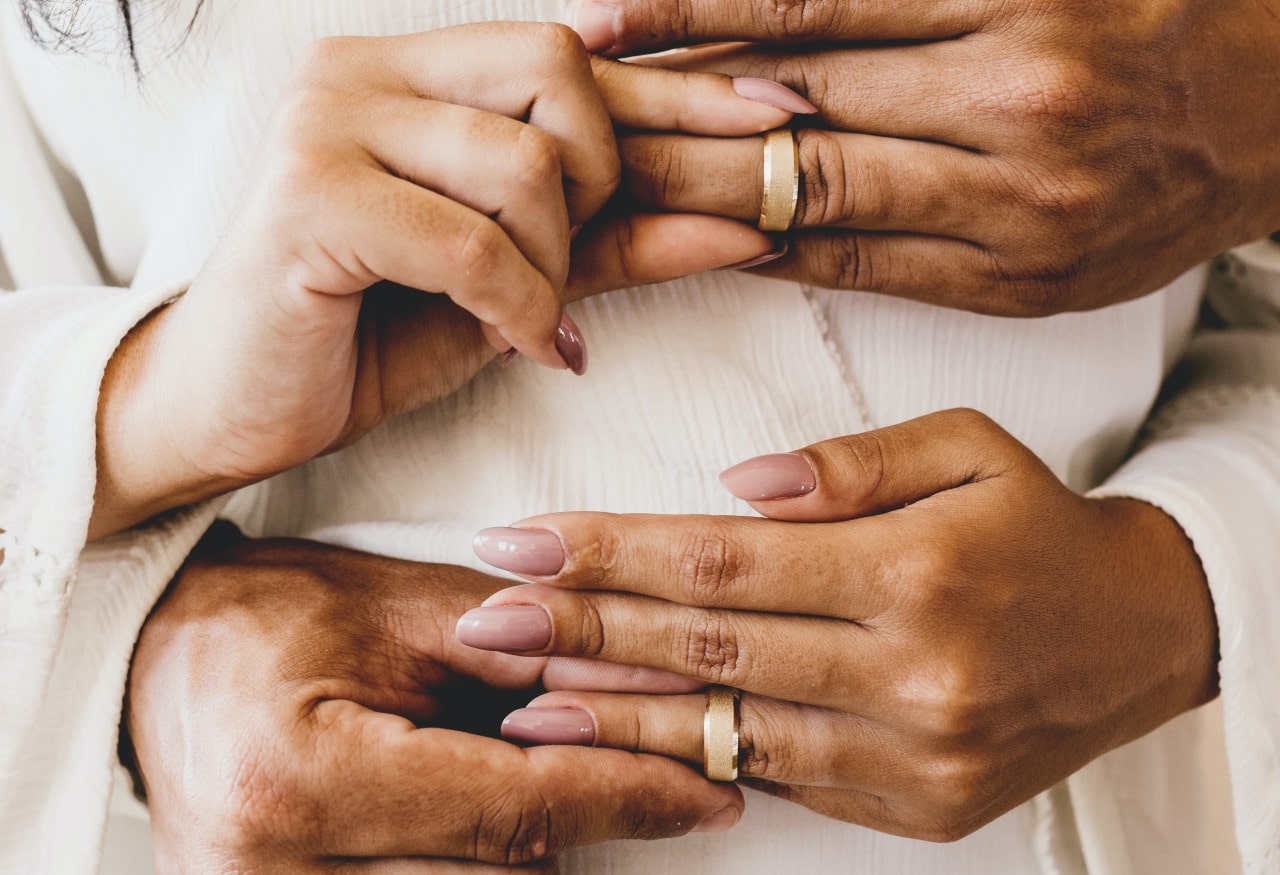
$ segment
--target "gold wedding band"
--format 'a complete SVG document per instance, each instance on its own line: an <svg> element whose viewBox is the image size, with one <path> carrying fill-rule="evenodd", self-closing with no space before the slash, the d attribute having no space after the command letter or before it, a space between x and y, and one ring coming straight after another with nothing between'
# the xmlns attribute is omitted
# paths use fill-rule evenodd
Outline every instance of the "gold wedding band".
<svg viewBox="0 0 1280 875"><path fill-rule="evenodd" d="M794 134L790 129L784 128L768 132L764 137L763 194L759 224L760 230L768 232L784 232L789 230L793 224L798 204L800 173L798 146Z"/></svg>
<svg viewBox="0 0 1280 875"><path fill-rule="evenodd" d="M708 690L703 729L703 750L704 772L709 781L730 782L737 779L739 766L740 691L734 688L715 686Z"/></svg>

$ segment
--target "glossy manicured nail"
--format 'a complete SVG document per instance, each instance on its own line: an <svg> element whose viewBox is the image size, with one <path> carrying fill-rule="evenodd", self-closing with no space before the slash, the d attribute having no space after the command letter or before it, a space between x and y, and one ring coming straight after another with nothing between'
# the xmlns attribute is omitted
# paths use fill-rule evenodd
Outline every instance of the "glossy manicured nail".
<svg viewBox="0 0 1280 875"><path fill-rule="evenodd" d="M740 813L736 808L727 807L712 815L693 828L693 832L716 833L725 832L733 828L740 819Z"/></svg>
<svg viewBox="0 0 1280 875"><path fill-rule="evenodd" d="M578 709L554 708L525 708L514 711L506 717L501 726L501 734L505 738L539 744L568 745L590 745L594 743L596 732L594 722L590 714Z"/></svg>
<svg viewBox="0 0 1280 875"><path fill-rule="evenodd" d="M579 0L569 12L568 21L571 28L577 32L590 52L603 52L615 46L619 37L619 11L589 0Z"/></svg>
<svg viewBox="0 0 1280 875"><path fill-rule="evenodd" d="M780 248L774 251L733 265L728 266L723 270L743 270L761 266L779 259L786 255L789 249L789 244L784 240L781 244Z"/></svg>
<svg viewBox="0 0 1280 875"><path fill-rule="evenodd" d="M770 106L793 114L810 115L818 112L818 108L796 92L779 83L766 79L747 77L733 78L734 90L745 99Z"/></svg>
<svg viewBox="0 0 1280 875"><path fill-rule="evenodd" d="M551 638L552 630L550 617L545 610L537 606L506 605L471 609L458 620L455 632L457 640L465 645L482 650L513 652L535 651L546 647Z"/></svg>
<svg viewBox="0 0 1280 875"><path fill-rule="evenodd" d="M732 467L720 474L721 483L735 496L746 501L762 501L803 496L813 492L817 484L816 474L808 460L799 453L765 455L748 460Z"/></svg>
<svg viewBox="0 0 1280 875"><path fill-rule="evenodd" d="M473 547L475 554L483 561L495 567L518 574L540 577L556 575L566 562L564 548L557 536L545 530L530 530L501 527L484 529L475 536Z"/></svg>
<svg viewBox="0 0 1280 875"><path fill-rule="evenodd" d="M557 350L567 366L574 374L581 376L585 374L587 369L587 350L581 331L573 320L567 314L562 317L562 322L558 330L555 343Z"/></svg>
<svg viewBox="0 0 1280 875"><path fill-rule="evenodd" d="M501 366L505 367L510 364L513 360L519 356L519 351L513 347L503 354L501 360Z"/></svg>

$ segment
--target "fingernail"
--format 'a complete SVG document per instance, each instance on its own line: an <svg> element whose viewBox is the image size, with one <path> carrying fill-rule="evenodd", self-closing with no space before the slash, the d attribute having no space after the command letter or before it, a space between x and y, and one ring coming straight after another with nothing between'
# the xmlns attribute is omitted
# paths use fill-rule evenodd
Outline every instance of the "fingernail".
<svg viewBox="0 0 1280 875"><path fill-rule="evenodd" d="M514 711L503 720L500 733L505 738L539 744L572 745L590 746L594 743L596 732L594 722L590 714L578 709L554 708L525 708Z"/></svg>
<svg viewBox="0 0 1280 875"><path fill-rule="evenodd" d="M540 577L555 575L561 570L565 561L564 547L557 536L545 530L531 530L502 527L484 529L475 536L473 543L473 551L483 561L495 567L518 574Z"/></svg>
<svg viewBox="0 0 1280 875"><path fill-rule="evenodd" d="M722 483L734 496L747 501L761 501L804 496L814 491L818 479L809 461L802 455L795 453L765 455L745 461L728 469L719 475Z"/></svg>
<svg viewBox="0 0 1280 875"><path fill-rule="evenodd" d="M738 95L748 100L770 106L793 114L810 115L818 112L818 108L802 96L784 85L767 79L744 77L733 79L733 86Z"/></svg>
<svg viewBox="0 0 1280 875"><path fill-rule="evenodd" d="M693 828L692 832L715 833L725 832L733 828L740 818L740 813L735 807L726 807L703 821Z"/></svg>
<svg viewBox="0 0 1280 875"><path fill-rule="evenodd" d="M619 39L619 11L594 2L579 2L570 13L568 22L571 28L577 32L590 52L603 52L613 47Z"/></svg>
<svg viewBox="0 0 1280 875"><path fill-rule="evenodd" d="M509 605L471 609L458 620L455 632L457 640L465 645L482 650L517 652L535 651L545 648L551 639L552 629L550 617L545 610L537 606Z"/></svg>
<svg viewBox="0 0 1280 875"><path fill-rule="evenodd" d="M579 224L571 227L569 231L569 238L571 242L575 240L583 228L583 224Z"/></svg>
<svg viewBox="0 0 1280 875"><path fill-rule="evenodd" d="M784 239L780 248L772 252L767 253L761 256L722 268L725 270L744 270L760 266L777 260L786 255L789 249L789 244Z"/></svg>
<svg viewBox="0 0 1280 875"><path fill-rule="evenodd" d="M501 359L501 366L505 367L510 364L513 360L519 356L519 351L513 347L504 353Z"/></svg>
<svg viewBox="0 0 1280 875"><path fill-rule="evenodd" d="M573 320L567 314L562 317L562 321L557 333L555 344L558 352L568 368L575 374L579 376L584 375L587 369L587 350L581 331Z"/></svg>

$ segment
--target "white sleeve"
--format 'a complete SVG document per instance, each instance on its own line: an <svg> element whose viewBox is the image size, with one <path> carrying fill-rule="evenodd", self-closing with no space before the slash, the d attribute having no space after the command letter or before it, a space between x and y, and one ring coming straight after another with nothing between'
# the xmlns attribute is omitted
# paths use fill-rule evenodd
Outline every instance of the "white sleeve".
<svg viewBox="0 0 1280 875"><path fill-rule="evenodd" d="M4 61L0 54L0 253L12 282L25 290L0 292L0 586L0 672L5 688L0 700L0 872L90 873L96 871L112 781L121 704L133 642L153 603L217 509L210 505L176 513L86 550L85 544L95 485L96 414L99 388L107 362L121 339L140 319L171 296L173 289L116 289L103 286L69 215Z"/></svg>
<svg viewBox="0 0 1280 875"><path fill-rule="evenodd" d="M1156 505L1177 520L1195 546L1209 582L1219 625L1221 690L1238 844L1247 872L1275 872L1280 865L1280 331L1280 243L1264 241L1231 252L1219 262L1208 300L1228 326L1198 333L1171 380L1164 400L1147 426L1138 451L1111 479L1090 495L1098 497L1132 497Z"/></svg>

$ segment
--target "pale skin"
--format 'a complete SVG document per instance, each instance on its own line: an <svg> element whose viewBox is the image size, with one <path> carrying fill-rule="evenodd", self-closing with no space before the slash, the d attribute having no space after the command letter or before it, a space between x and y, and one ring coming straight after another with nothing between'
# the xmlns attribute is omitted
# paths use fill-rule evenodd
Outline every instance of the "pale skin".
<svg viewBox="0 0 1280 875"><path fill-rule="evenodd" d="M90 535L101 538L172 507L233 490L353 442L388 417L424 406L456 390L499 353L512 349L549 368L586 365L582 343L563 349L562 304L605 291L732 265L771 253L778 244L744 223L706 216L625 216L596 223L577 240L573 269L568 261L572 229L594 216L615 191L620 167L613 125L731 136L756 134L788 121L791 113L738 95L729 76L644 70L588 57L579 39L563 25L490 23L392 38L321 40L298 64L278 103L253 170L221 241L187 292L132 333L108 366L99 413L99 481Z"/></svg>

